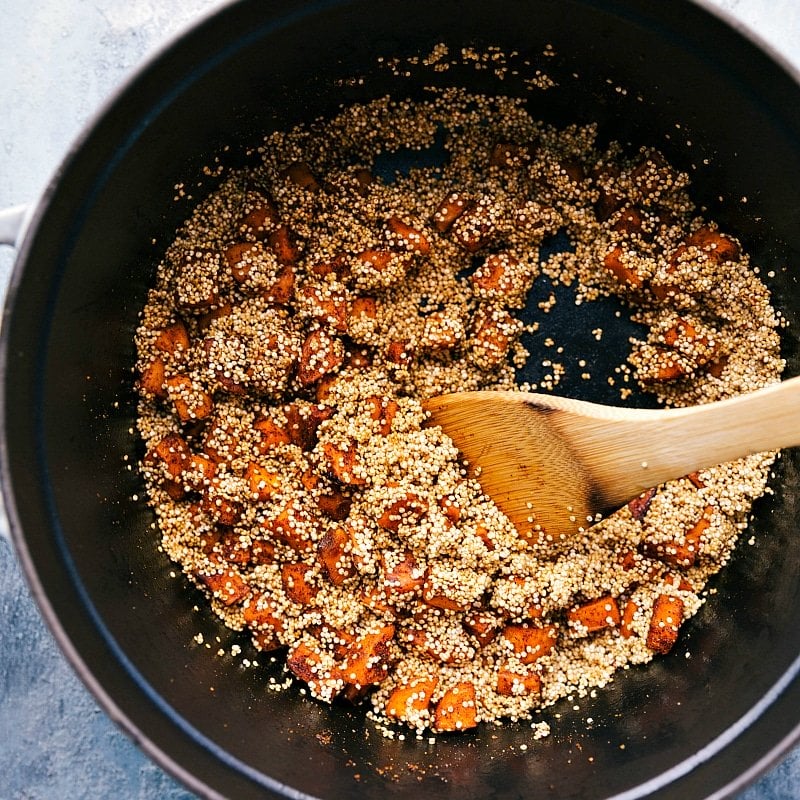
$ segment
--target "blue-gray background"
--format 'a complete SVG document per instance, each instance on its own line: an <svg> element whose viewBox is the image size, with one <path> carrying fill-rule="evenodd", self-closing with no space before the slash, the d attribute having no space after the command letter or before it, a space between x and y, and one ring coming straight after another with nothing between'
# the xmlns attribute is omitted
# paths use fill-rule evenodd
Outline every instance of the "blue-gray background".
<svg viewBox="0 0 800 800"><path fill-rule="evenodd" d="M2 39L0 46L0 208L35 200L79 130L115 88L147 55L191 22L222 4L219 0L0 0ZM67 800L116 798L143 800L192 800L193 796L152 763L116 728L76 678L45 627L20 572L11 545L0 536L0 800ZM708 0L710 4L727 10L800 68L800 0ZM737 800L797 800L800 796L800 752L797 748ZM0 293L13 264L13 252L0 247ZM7 526L0 510L0 531Z"/></svg>

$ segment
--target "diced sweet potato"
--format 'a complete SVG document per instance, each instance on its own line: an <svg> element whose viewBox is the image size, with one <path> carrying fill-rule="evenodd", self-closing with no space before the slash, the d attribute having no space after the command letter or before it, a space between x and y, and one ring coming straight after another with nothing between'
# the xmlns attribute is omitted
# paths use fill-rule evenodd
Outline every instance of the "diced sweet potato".
<svg viewBox="0 0 800 800"><path fill-rule="evenodd" d="M342 366L344 353L341 340L319 329L309 332L302 346L297 376L301 385L305 387L312 385L326 375L337 371Z"/></svg>
<svg viewBox="0 0 800 800"><path fill-rule="evenodd" d="M435 211L433 217L433 225L436 230L442 233L447 232L456 220L466 211L472 207L472 201L458 193L454 192L449 195L441 202Z"/></svg>
<svg viewBox="0 0 800 800"><path fill-rule="evenodd" d="M282 175L286 179L297 186L311 192L319 191L320 187L308 163L303 161L298 161L291 164L283 170Z"/></svg>
<svg viewBox="0 0 800 800"><path fill-rule="evenodd" d="M628 503L628 507L632 516L637 520L640 521L645 517L652 501L656 493L656 488L651 488L642 493L639 497L635 498Z"/></svg>
<svg viewBox="0 0 800 800"><path fill-rule="evenodd" d="M213 561L210 566L195 573L199 580L206 585L214 597L226 606L231 606L242 602L250 594L250 589L241 574L234 568Z"/></svg>
<svg viewBox="0 0 800 800"><path fill-rule="evenodd" d="M336 665L330 661L330 656L325 657L302 641L291 647L287 655L286 666L294 675L307 684L313 695L330 703L343 687L343 683L340 671Z"/></svg>
<svg viewBox="0 0 800 800"><path fill-rule="evenodd" d="M376 587L364 588L359 594L358 601L368 608L380 617L384 617L396 618L398 615L397 609L389 603L385 591Z"/></svg>
<svg viewBox="0 0 800 800"><path fill-rule="evenodd" d="M553 648L557 640L557 628L553 625L537 626L526 624L506 625L502 632L502 636L511 646L515 654L523 664L530 664L549 653Z"/></svg>
<svg viewBox="0 0 800 800"><path fill-rule="evenodd" d="M295 272L291 265L284 265L278 272L272 285L263 291L263 296L266 301L278 305L286 305L290 303L294 297L295 281Z"/></svg>
<svg viewBox="0 0 800 800"><path fill-rule="evenodd" d="M166 368L163 359L159 357L155 357L142 369L139 381L139 388L142 392L158 398L164 398L167 396L166 385Z"/></svg>
<svg viewBox="0 0 800 800"><path fill-rule="evenodd" d="M389 624L382 627L378 630L366 634L359 639L350 650L342 666L342 673L345 680L349 683L354 683L363 686L380 683L387 676L390 665L391 652L389 646L395 635L395 625Z"/></svg>
<svg viewBox="0 0 800 800"><path fill-rule="evenodd" d="M251 461L248 465L244 474L245 478L248 482L250 493L254 498L261 501L266 500L272 496L281 486L281 479L278 474L262 465Z"/></svg>
<svg viewBox="0 0 800 800"><path fill-rule="evenodd" d="M430 253L431 247L429 242L423 232L403 221L398 216L392 216L387 220L386 225L387 236L390 246L404 250L415 252L421 255L426 256Z"/></svg>
<svg viewBox="0 0 800 800"><path fill-rule="evenodd" d="M324 622L322 623L309 625L307 629L319 642L322 647L327 651L332 653L337 660L341 660L345 657L355 641L355 637L346 631Z"/></svg>
<svg viewBox="0 0 800 800"><path fill-rule="evenodd" d="M625 251L618 244L603 257L603 265L616 279L621 284L629 287L633 289L640 289L643 285L644 281L642 277L633 267L629 266L625 263Z"/></svg>
<svg viewBox="0 0 800 800"><path fill-rule="evenodd" d="M190 376L181 374L166 379L165 383L167 395L173 404L180 421L185 422L204 419L211 415L214 406L212 397L203 387L192 380Z"/></svg>
<svg viewBox="0 0 800 800"><path fill-rule="evenodd" d="M326 516L335 521L343 521L348 517L352 503L352 498L340 491L332 490L314 498L317 505Z"/></svg>
<svg viewBox="0 0 800 800"><path fill-rule="evenodd" d="M389 363L404 366L410 364L414 354L414 348L412 344L405 340L396 340L389 343L386 350L386 359Z"/></svg>
<svg viewBox="0 0 800 800"><path fill-rule="evenodd" d="M472 335L469 340L470 352L472 359L480 368L489 370L497 367L507 360L512 342L517 331L521 328L521 324L506 311L500 308L489 310L480 309L474 318Z"/></svg>
<svg viewBox="0 0 800 800"><path fill-rule="evenodd" d="M492 198L481 198L478 202L471 206L458 216L451 226L450 231L456 243L469 253L476 253L491 242L496 233L496 212Z"/></svg>
<svg viewBox="0 0 800 800"><path fill-rule="evenodd" d="M642 213L634 206L627 206L619 211L618 215L614 222L610 226L612 230L625 234L629 236L639 234L642 232L644 221Z"/></svg>
<svg viewBox="0 0 800 800"><path fill-rule="evenodd" d="M272 420L265 417L256 420L253 424L254 428L259 431L261 436L258 445L259 452L263 454L267 454L271 451L283 445L291 443L291 439L289 433Z"/></svg>
<svg viewBox="0 0 800 800"><path fill-rule="evenodd" d="M238 242L228 246L224 252L224 257L232 277L239 285L248 282L254 264L259 258L263 258L264 251L263 246L260 242Z"/></svg>
<svg viewBox="0 0 800 800"><path fill-rule="evenodd" d="M318 558L328 579L338 587L355 574L355 569L351 555L346 551L351 539L345 528L337 527L325 533L321 539L317 547Z"/></svg>
<svg viewBox="0 0 800 800"><path fill-rule="evenodd" d="M496 686L496 690L500 695L509 696L536 695L541 694L541 680L537 674L533 673L528 674L516 672L502 667L498 670Z"/></svg>
<svg viewBox="0 0 800 800"><path fill-rule="evenodd" d="M276 256L279 264L287 266L294 266L298 261L300 254L300 250L296 238L291 230L285 225L279 225L268 234L267 239L267 244Z"/></svg>
<svg viewBox="0 0 800 800"><path fill-rule="evenodd" d="M415 525L427 514L428 506L427 501L410 492L403 497L391 503L383 512L377 521L379 526L396 533L402 524Z"/></svg>
<svg viewBox="0 0 800 800"><path fill-rule="evenodd" d="M222 535L219 546L219 550L223 558L226 562L242 566L249 564L251 560L251 550L250 543L236 532L228 531Z"/></svg>
<svg viewBox="0 0 800 800"><path fill-rule="evenodd" d="M246 206L236 225L237 232L248 237L260 240L265 238L268 233L279 222L279 214L273 202L268 198L255 192L250 192L247 196Z"/></svg>
<svg viewBox="0 0 800 800"><path fill-rule="evenodd" d="M351 304L350 316L354 318L363 316L372 319L377 319L377 301L373 296L361 295L354 298Z"/></svg>
<svg viewBox="0 0 800 800"><path fill-rule="evenodd" d="M241 517L243 509L241 503L229 497L222 490L217 478L209 480L208 485L204 487L200 504L203 511L216 523L228 527L235 525Z"/></svg>
<svg viewBox="0 0 800 800"><path fill-rule="evenodd" d="M471 284L483 294L491 296L503 296L519 288L519 279L514 276L513 271L518 267L518 260L508 253L494 253L489 255L470 277Z"/></svg>
<svg viewBox="0 0 800 800"><path fill-rule="evenodd" d="M318 438L318 430L321 423L333 416L334 410L331 406L323 404L302 404L295 402L284 407L284 411L287 421L287 432L292 443L297 445L305 452L310 452L316 446Z"/></svg>
<svg viewBox="0 0 800 800"><path fill-rule="evenodd" d="M276 548L273 542L263 538L256 538L252 541L251 550L251 562L258 565L275 563L276 557Z"/></svg>
<svg viewBox="0 0 800 800"><path fill-rule="evenodd" d="M427 710L432 700L432 696L438 684L438 678L426 676L409 681L398 686L392 691L387 700L385 708L385 713L387 717L404 720L409 720L409 716Z"/></svg>
<svg viewBox="0 0 800 800"><path fill-rule="evenodd" d="M423 587L423 601L426 605L445 610L460 611L465 609L457 600L447 595L447 589L440 584L430 570L426 571Z"/></svg>
<svg viewBox="0 0 800 800"><path fill-rule="evenodd" d="M501 625L501 620L498 615L490 612L479 611L466 614L462 623L465 629L469 633L477 639L481 646L485 646L495 640L500 631Z"/></svg>
<svg viewBox="0 0 800 800"><path fill-rule="evenodd" d="M351 346L346 352L344 363L344 367L350 369L365 369L373 365L373 360L372 351L367 346Z"/></svg>
<svg viewBox="0 0 800 800"><path fill-rule="evenodd" d="M378 422L378 433L383 436L387 436L391 432L393 419L399 410L399 404L390 397L373 395L366 399L370 410L370 416L373 421Z"/></svg>
<svg viewBox="0 0 800 800"><path fill-rule="evenodd" d="M406 594L417 590L423 585L424 577L424 570L420 568L412 552L406 551L401 554L396 553L392 554L382 553L381 558L382 562L383 588L388 597L397 594Z"/></svg>
<svg viewBox="0 0 800 800"><path fill-rule="evenodd" d="M452 523L455 524L459 522L461 517L461 508L453 498L449 496L444 496L438 499L438 505L444 513L445 517Z"/></svg>
<svg viewBox="0 0 800 800"><path fill-rule="evenodd" d="M466 730L477 726L477 714L475 688L472 682L461 682L446 691L435 706L433 729L441 732Z"/></svg>
<svg viewBox="0 0 800 800"><path fill-rule="evenodd" d="M490 153L489 162L490 166L494 166L504 169L521 166L530 161L531 155L530 147L508 142L497 142L493 147Z"/></svg>
<svg viewBox="0 0 800 800"><path fill-rule="evenodd" d="M620 633L623 638L629 638L634 635L633 624L634 617L639 609L638 605L633 599L629 599L626 604L622 614L620 625Z"/></svg>
<svg viewBox="0 0 800 800"><path fill-rule="evenodd" d="M357 445L354 440L343 445L337 445L331 442L326 442L323 446L323 452L331 474L336 480L345 485L358 486L365 485L366 479L362 477L358 469Z"/></svg>
<svg viewBox="0 0 800 800"><path fill-rule="evenodd" d="M190 339L186 327L182 321L178 320L164 328L158 333L154 343L155 348L171 355L176 355L182 352L184 353L188 351L190 347Z"/></svg>
<svg viewBox="0 0 800 800"><path fill-rule="evenodd" d="M342 289L333 289L329 286L321 287L306 285L299 292L299 298L307 312L313 319L337 333L346 333L348 329L348 296Z"/></svg>
<svg viewBox="0 0 800 800"><path fill-rule="evenodd" d="M171 432L159 441L151 452L150 457L164 464L170 477L178 478L189 465L191 456L191 451L186 441L177 433Z"/></svg>
<svg viewBox="0 0 800 800"><path fill-rule="evenodd" d="M583 629L588 633L593 633L611 627L617 627L620 623L620 613L616 599L609 595L607 595L588 602L568 611L567 618L569 622Z"/></svg>
<svg viewBox="0 0 800 800"><path fill-rule="evenodd" d="M319 590L313 579L312 567L303 563L286 563L281 566L281 583L288 598L301 605L311 605Z"/></svg>
<svg viewBox="0 0 800 800"><path fill-rule="evenodd" d="M701 550L701 541L704 531L710 526L714 508L710 506L706 506L700 519L685 532L682 542L678 540L662 541L646 540L641 544L645 553L675 567L686 568L693 567Z"/></svg>
<svg viewBox="0 0 800 800"><path fill-rule="evenodd" d="M661 654L665 654L669 652L677 640L679 628L683 620L683 613L684 605L682 600L675 595L661 594L655 601L647 636L646 644L649 649Z"/></svg>
<svg viewBox="0 0 800 800"><path fill-rule="evenodd" d="M739 245L732 239L709 226L704 225L688 236L672 255L670 259L670 264L675 264L691 246L697 248L703 252L706 258L717 264L727 261L736 261L740 258L741 252Z"/></svg>
<svg viewBox="0 0 800 800"><path fill-rule="evenodd" d="M285 544L300 553L307 552L314 549L314 542L308 537L307 529L311 520L307 513L290 503L285 507L273 518L267 519L262 522L262 527L267 535Z"/></svg>
<svg viewBox="0 0 800 800"><path fill-rule="evenodd" d="M263 652L272 652L281 648L284 646L272 631L252 631L251 638L253 644L256 649Z"/></svg>
<svg viewBox="0 0 800 800"><path fill-rule="evenodd" d="M243 607L243 616L247 625L254 630L267 630L277 633L285 631L285 623L278 611L277 604L274 599L263 593L254 592L250 598L246 601Z"/></svg>

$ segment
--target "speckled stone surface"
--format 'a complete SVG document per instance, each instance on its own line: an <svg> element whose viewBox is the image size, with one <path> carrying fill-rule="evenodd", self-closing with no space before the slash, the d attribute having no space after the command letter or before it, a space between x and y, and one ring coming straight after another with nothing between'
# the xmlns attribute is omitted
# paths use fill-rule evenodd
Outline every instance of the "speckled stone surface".
<svg viewBox="0 0 800 800"><path fill-rule="evenodd" d="M223 4L215 0L1 0L3 41L0 51L0 208L36 199L79 130L115 88L148 54L192 21ZM194 797L149 760L111 722L75 676L49 634L28 591L9 542L0 537L0 800L78 800L82 798L116 798L143 800L190 800ZM708 5L723 7L800 68L800 0L715 0ZM740 796L739 800L795 800L800 797L800 747ZM0 247L0 292L4 286L13 263L13 251ZM0 512L0 528L6 528L4 515Z"/></svg>

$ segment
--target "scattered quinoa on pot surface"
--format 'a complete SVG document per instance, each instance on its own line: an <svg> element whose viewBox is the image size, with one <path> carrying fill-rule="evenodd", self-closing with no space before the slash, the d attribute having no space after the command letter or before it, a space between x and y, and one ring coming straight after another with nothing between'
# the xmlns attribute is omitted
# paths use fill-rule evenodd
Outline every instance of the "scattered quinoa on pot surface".
<svg viewBox="0 0 800 800"><path fill-rule="evenodd" d="M656 150L599 146L594 126L554 129L532 119L521 100L445 90L415 104L384 99L344 110L335 118L266 137L256 166L230 174L187 220L166 252L137 330L139 427L147 451L141 465L166 552L205 593L224 624L250 633L257 650L285 652L286 667L316 698L368 703L378 721L443 732L528 717L537 709L606 684L618 669L671 651L683 622L701 607L705 582L726 563L756 498L765 492L774 453L753 456L659 486L592 527L564 553L533 545L519 534L468 473L449 437L427 423L421 402L438 393L515 386L515 371L529 356L520 337L532 327L518 319L533 281L542 276L575 286L585 307L601 295L621 298L646 334L619 355L634 383L669 406L711 402L780 380L779 318L738 240L698 215L688 195L689 181ZM417 167L386 181L375 167L383 154L444 143L440 165ZM572 246L542 259L539 246L560 231Z"/></svg>

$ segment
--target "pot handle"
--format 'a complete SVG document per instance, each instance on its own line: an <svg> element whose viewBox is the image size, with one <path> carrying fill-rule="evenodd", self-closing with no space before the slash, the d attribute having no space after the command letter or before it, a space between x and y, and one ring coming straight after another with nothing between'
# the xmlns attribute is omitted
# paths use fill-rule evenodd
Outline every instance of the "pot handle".
<svg viewBox="0 0 800 800"><path fill-rule="evenodd" d="M0 210L0 244L15 246L20 239L20 235L23 229L29 207L24 204Z"/></svg>

